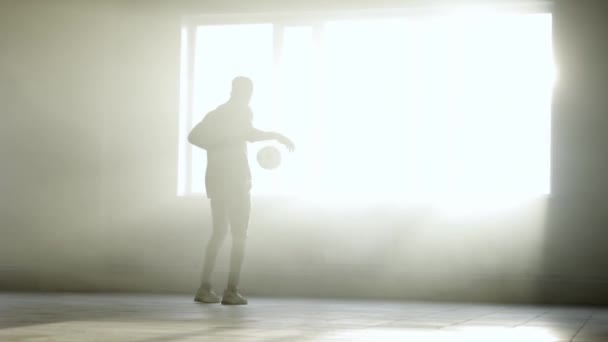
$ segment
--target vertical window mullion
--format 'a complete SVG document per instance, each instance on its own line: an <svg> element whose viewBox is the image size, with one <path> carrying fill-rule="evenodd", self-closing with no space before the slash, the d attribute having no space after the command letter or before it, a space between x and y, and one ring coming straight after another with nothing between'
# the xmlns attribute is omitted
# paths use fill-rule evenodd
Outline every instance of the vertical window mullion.
<svg viewBox="0 0 608 342"><path fill-rule="evenodd" d="M187 59L188 67L187 96L187 124L188 130L191 130L193 126L193 108L194 98L193 94L195 71L194 69L196 53L196 25L189 25L187 34L188 40L187 47L188 45L188 55ZM192 146L189 142L186 146L186 188L186 194L192 194L192 155L193 151Z"/></svg>

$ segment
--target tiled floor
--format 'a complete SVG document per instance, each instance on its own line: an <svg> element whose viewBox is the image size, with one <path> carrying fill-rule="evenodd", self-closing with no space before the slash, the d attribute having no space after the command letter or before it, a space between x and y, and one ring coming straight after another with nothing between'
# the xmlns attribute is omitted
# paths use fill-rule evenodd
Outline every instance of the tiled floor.
<svg viewBox="0 0 608 342"><path fill-rule="evenodd" d="M479 342L484 341L542 342L557 341L608 341L608 308L562 307L404 302L250 298L250 305L242 307L229 307L218 305L205 305L193 303L190 296L164 295L128 295L34 294L0 293L0 341L139 341L143 342L184 341L335 341L428 341L432 342L455 341Z"/></svg>

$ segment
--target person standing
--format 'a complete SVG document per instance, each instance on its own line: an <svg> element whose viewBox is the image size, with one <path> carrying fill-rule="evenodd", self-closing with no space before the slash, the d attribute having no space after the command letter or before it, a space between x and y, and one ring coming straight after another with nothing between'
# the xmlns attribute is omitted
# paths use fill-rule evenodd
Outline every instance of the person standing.
<svg viewBox="0 0 608 342"><path fill-rule="evenodd" d="M205 150L207 154L207 165L205 177L206 196L210 199L213 231L206 248L205 257L200 286L197 291L194 300L201 303L221 303L225 305L244 305L248 303L246 298L239 292L238 287L245 251L251 204L250 192L251 186L251 174L248 162L247 142L275 140L284 145L289 151L293 151L295 147L294 143L284 135L274 132L262 131L253 127L252 123L253 115L249 105L253 92L253 82L247 77L240 76L233 79L231 95L228 101L206 115L201 122L194 127L188 137L188 141L194 145ZM232 242L228 283L221 299L212 289L210 280L219 250L228 233L228 227L230 227Z"/></svg>

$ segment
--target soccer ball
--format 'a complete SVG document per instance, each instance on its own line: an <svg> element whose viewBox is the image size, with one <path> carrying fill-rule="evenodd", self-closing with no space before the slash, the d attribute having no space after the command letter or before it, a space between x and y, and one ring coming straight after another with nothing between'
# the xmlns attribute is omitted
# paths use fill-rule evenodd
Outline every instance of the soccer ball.
<svg viewBox="0 0 608 342"><path fill-rule="evenodd" d="M281 161L281 156L280 152L276 147L272 146L265 146L258 151L257 156L257 160L259 164L262 168L270 170L275 169L280 165Z"/></svg>

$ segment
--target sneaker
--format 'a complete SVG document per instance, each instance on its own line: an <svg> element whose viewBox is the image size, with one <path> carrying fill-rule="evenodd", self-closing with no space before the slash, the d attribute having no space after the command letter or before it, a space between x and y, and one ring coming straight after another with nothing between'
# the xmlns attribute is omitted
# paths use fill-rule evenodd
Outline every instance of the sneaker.
<svg viewBox="0 0 608 342"><path fill-rule="evenodd" d="M229 288L225 290L221 303L221 304L226 305L247 305L248 303L247 299L242 296L236 288Z"/></svg>
<svg viewBox="0 0 608 342"><path fill-rule="evenodd" d="M199 288L194 299L195 302L204 303L220 303L220 297L212 290L210 285L206 284L202 284Z"/></svg>

